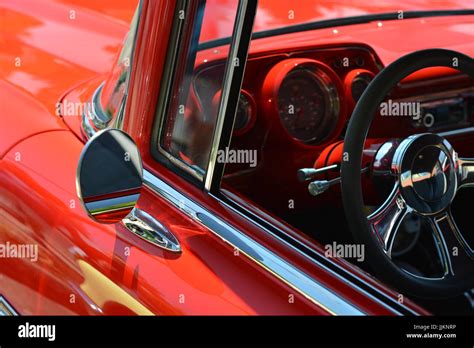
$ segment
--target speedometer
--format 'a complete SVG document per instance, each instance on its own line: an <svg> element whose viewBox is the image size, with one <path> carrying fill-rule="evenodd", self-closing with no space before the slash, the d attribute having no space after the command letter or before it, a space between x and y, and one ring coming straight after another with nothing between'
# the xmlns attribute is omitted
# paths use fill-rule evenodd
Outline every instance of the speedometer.
<svg viewBox="0 0 474 348"><path fill-rule="evenodd" d="M301 144L317 145L328 139L332 135L339 122L340 106L339 97L342 87L338 78L332 70L324 64L314 60L302 58L292 58L279 63L272 68L266 77L263 88L263 94L267 98L267 106L269 113L273 108L277 113L283 134Z"/></svg>
<svg viewBox="0 0 474 348"><path fill-rule="evenodd" d="M316 73L306 69L298 69L290 72L282 82L278 95L278 110L281 121L290 135L294 138L305 143L316 142L327 137L332 130L335 123L331 111L334 105L334 101L327 87L322 80Z"/></svg>

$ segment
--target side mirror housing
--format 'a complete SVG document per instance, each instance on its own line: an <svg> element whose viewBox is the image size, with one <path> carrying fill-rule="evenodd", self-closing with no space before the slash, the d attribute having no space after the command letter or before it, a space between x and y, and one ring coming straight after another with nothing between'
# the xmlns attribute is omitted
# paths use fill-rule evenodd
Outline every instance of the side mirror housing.
<svg viewBox="0 0 474 348"><path fill-rule="evenodd" d="M76 181L76 188L78 196L84 209L93 220L102 223L117 223L127 216L133 209L138 201L143 183L143 168L140 154L134 141L128 134L118 129L107 129L99 132L90 138L82 151L77 168Z"/></svg>

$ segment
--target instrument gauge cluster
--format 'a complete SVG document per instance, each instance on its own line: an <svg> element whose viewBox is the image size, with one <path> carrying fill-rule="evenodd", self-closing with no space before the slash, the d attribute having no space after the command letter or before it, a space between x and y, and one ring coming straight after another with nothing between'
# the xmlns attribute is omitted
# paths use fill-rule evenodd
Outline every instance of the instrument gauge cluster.
<svg viewBox="0 0 474 348"><path fill-rule="evenodd" d="M349 72L344 79L344 83L345 95L348 101L353 105L357 103L363 93L375 76L374 73L364 69L356 69Z"/></svg>
<svg viewBox="0 0 474 348"><path fill-rule="evenodd" d="M282 61L275 65L266 76L263 87L264 102L268 114L277 115L280 128L286 136L301 144L314 145L319 145L331 136L339 123L341 111L340 101L341 89L341 83L337 75L326 65L313 59L294 58Z"/></svg>
<svg viewBox="0 0 474 348"><path fill-rule="evenodd" d="M252 94L245 90L241 89L234 122L233 135L240 136L248 133L252 129L255 124L257 115L257 105L255 100ZM215 113L217 113L217 109L219 105L221 94L220 89L214 96L212 100L212 106Z"/></svg>
<svg viewBox="0 0 474 348"><path fill-rule="evenodd" d="M252 128L255 123L256 117L256 109L257 111L256 103L252 95L248 92L242 89L241 92L238 103L234 125L234 135L240 135L245 134L248 130Z"/></svg>

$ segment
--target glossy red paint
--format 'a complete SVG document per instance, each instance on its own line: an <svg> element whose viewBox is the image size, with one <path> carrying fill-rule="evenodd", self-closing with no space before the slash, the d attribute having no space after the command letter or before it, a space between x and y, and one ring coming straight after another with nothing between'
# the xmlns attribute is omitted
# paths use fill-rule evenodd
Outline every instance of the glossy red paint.
<svg viewBox="0 0 474 348"><path fill-rule="evenodd" d="M396 1L384 0L379 1L353 0L320 0L316 3L312 0L287 1L283 0L259 0L254 26L254 31L258 32L292 25L337 18L384 13L401 13L398 11L422 11L464 9L473 9L472 2L468 0L449 0L429 1L407 0ZM208 13L204 16L203 31L201 35L201 41L207 41L232 35L232 29L229 24L234 16L233 7L235 0L208 0Z"/></svg>
<svg viewBox="0 0 474 348"><path fill-rule="evenodd" d="M2 149L5 153L0 163L2 188L0 242L23 243L38 245L40 255L37 262L21 259L3 259L0 274L0 291L21 314L278 314L325 314L325 311L295 293L296 305L288 304L288 297L292 290L243 257L236 257L230 247L148 190L144 190L139 205L165 224L177 235L183 246L182 254L177 256L155 248L127 231L120 225L100 225L90 220L82 210L76 196L75 177L77 163L83 144L78 128L78 115L64 116L64 121L77 132L72 134L56 115L54 106L65 91L81 80L75 74L83 73L81 79L89 79L106 70L104 66L83 70L71 64L62 65L61 60L50 55L41 60L42 66L53 69L62 67L61 79L48 80L48 90L27 83L11 85L14 74L13 67L6 70L3 76L11 90L11 95L2 93L2 102L8 103L7 110L12 111L12 118L2 130L10 137L0 137ZM145 2L144 7L150 6L149 16L158 21L147 24L154 26L155 34L162 36L163 25L169 26L174 9L170 2ZM100 78L81 85L66 96L72 101L87 101ZM97 36L98 41L89 43L96 48L113 42L110 37ZM41 80L42 71L32 67L29 71ZM162 40L161 53L165 52L166 40ZM25 44L18 40L17 47L22 48ZM122 25L117 37L125 32ZM164 54L158 54L159 59L163 62ZM39 121L28 124L28 120ZM10 96L7 101L3 96ZM20 130L13 132L20 125Z"/></svg>
<svg viewBox="0 0 474 348"><path fill-rule="evenodd" d="M342 46L350 44L362 44L369 47L375 51L383 66L388 65L402 55L419 50L437 47L449 48L473 56L472 33L474 29L472 15L459 15L455 16L435 17L383 21L306 31L278 36L278 46L275 47L274 37L263 38L251 41L250 53L257 55L266 52L278 53L296 50L307 50L316 46L321 47L333 45ZM209 49L206 56L202 55L202 59L213 59L216 55ZM436 38L436 43L426 39L426 31L429 31L431 36ZM437 69L427 69L433 72L440 71ZM403 36L406 40L398 40Z"/></svg>
<svg viewBox="0 0 474 348"><path fill-rule="evenodd" d="M322 310L308 304L307 300L297 295L296 306L287 302L291 290L278 282L264 270L255 267L242 256L235 257L233 249L148 190L144 190L138 207L147 211L173 231L181 242L183 252L177 255L158 249L130 233L121 225L104 225L93 222L80 207L75 190L75 169L83 144L67 130L34 136L18 145L1 162L1 181L5 184L1 201L2 221L8 222L0 227L1 243L38 243L40 257L37 262L11 259L2 264L2 278L0 290L22 314L277 314L324 314ZM15 161L15 152L24 154L21 161ZM36 153L48 154L48 156L32 156ZM70 303L71 295L75 295L75 303Z"/></svg>
<svg viewBox="0 0 474 348"><path fill-rule="evenodd" d="M150 132L155 115L155 109L150 105L155 105L161 80L166 42L158 39L160 30L169 30L169 27L161 27L166 24L163 18L165 11L156 11L156 3L144 1L148 14L140 24L139 31L141 38L137 45L135 55L136 68L133 72L126 114L135 116L125 119L124 127L134 138L140 148L143 158L144 166L159 178L169 183L186 193L190 199L200 203L204 207L214 212L270 249L285 257L290 261L317 279L321 280L337 293L348 299L353 299L359 307L371 313L389 314L386 309L366 297L326 271L315 268L313 263L292 249L278 242L271 236L265 233L255 225L237 214L231 209L180 176L168 170L153 159L150 153L150 146L156 146L150 143ZM345 261L334 260L343 267L349 269L374 287L389 294L395 299L397 294L382 285L360 270ZM320 252L323 252L322 247L313 241L297 232L291 227L269 215L264 217L272 221L283 230L298 240L303 241ZM408 305L420 313L426 313L423 309L408 301ZM243 200L249 210L257 211ZM171 25L172 18L168 18L167 25ZM263 214L265 210L258 210L259 214Z"/></svg>
<svg viewBox="0 0 474 348"><path fill-rule="evenodd" d="M54 129L67 129L57 113L59 100L66 92L77 85L107 72L111 69L114 58L121 46L124 36L128 30L128 24L133 14L137 1L131 0L122 1L119 6L115 6L116 12L105 15L98 11L105 5L98 1L96 11L89 1L89 8L83 7L85 1L61 2L26 0L22 1L1 1L0 6L0 19L2 23L2 48L0 54L0 74L2 109L9 111L2 115L4 123L15 125L11 127L0 127L0 158L16 143L32 135ZM76 116L65 118L67 123Z"/></svg>
<svg viewBox="0 0 474 348"><path fill-rule="evenodd" d="M72 101L88 101L111 67L134 9L133 2L127 2L119 11L107 13L108 5L97 3L86 8L83 1L72 2L49 3L4 1L0 4L2 16L11 27L6 38L8 48L0 53L2 102L7 106L7 125L0 130L0 177L2 197L0 204L0 242L38 244L41 256L37 263L26 260L2 260L0 271L0 290L21 314L328 314L325 310L296 293L296 303L289 305L287 296L295 291L243 256L235 257L232 248L148 189L144 189L139 206L167 225L184 245L182 255L173 255L152 246L129 233L120 225L104 226L91 221L81 209L75 193L75 170L84 139L79 132L79 115L63 116L64 123L56 114L56 105L63 95ZM154 161L150 154L150 135L167 50L168 38L174 14L174 1L159 1L144 0L141 20L124 126L139 144L145 167L164 180L290 262L369 314L392 314L387 309L324 269L317 268L313 263L236 213L216 199ZM314 48L315 44L326 46L364 42L376 51L381 62L388 64L403 53L428 46L429 42L413 33L429 22L442 45L473 55L474 50L462 32L472 29L472 17L430 18L423 22L416 20L384 22L381 28L373 23L338 29L337 35L332 29L281 36L277 50L271 38L252 42L252 55ZM348 262L336 259L336 263L372 286L396 299L397 294ZM323 254L322 247L281 221L248 206L289 234ZM81 24L77 26L65 20L72 3L78 7L76 15ZM398 35L412 35L413 40L390 46L389 41ZM27 67L18 72L12 62L18 56ZM407 305L424 314L424 310L407 300ZM287 11L285 7L275 7L275 13ZM352 8L355 14L364 6L360 4ZM229 191L245 206L249 203ZM443 6L460 5L457 1L447 2ZM314 159L317 153L313 152L307 159ZM272 25L284 24L273 20Z"/></svg>

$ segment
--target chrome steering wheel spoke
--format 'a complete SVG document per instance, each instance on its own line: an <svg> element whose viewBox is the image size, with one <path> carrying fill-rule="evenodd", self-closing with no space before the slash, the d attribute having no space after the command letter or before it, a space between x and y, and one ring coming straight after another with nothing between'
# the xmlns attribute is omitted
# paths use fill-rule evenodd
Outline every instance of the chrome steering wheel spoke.
<svg viewBox="0 0 474 348"><path fill-rule="evenodd" d="M396 183L391 193L385 202L373 213L367 217L371 230L377 237L387 255L391 258L391 255L394 242L401 224L403 220L412 210L406 203L401 195L398 183Z"/></svg>
<svg viewBox="0 0 474 348"><path fill-rule="evenodd" d="M464 275L472 268L471 266L474 260L474 255L473 251L465 241L456 224L448 208L446 211L436 216L429 217L437 247L444 273L443 277L446 278Z"/></svg>
<svg viewBox="0 0 474 348"><path fill-rule="evenodd" d="M468 186L474 186L474 159L466 159L460 158L459 160L460 182L459 187Z"/></svg>
<svg viewBox="0 0 474 348"><path fill-rule="evenodd" d="M365 183L359 173L360 167L366 163L368 157L364 153L373 122L380 114L380 108L402 80L421 69L435 67L453 68L453 59L459 60L454 69L474 79L474 59L459 52L441 49L431 49L414 52L397 60L383 69L369 85L354 108L345 136L342 153L348 155L341 162L341 191L348 224L356 240L360 240L367 245L370 265L385 281L390 282L401 291L420 297L434 298L458 295L474 287L473 258L467 246L474 247L463 226L458 225L465 238L458 230L449 212L459 187L474 186L474 159L459 158L452 144L440 134L425 132L404 137L398 142L392 139L379 146L371 163L371 178L379 180L378 175L395 177L396 186L387 201L364 221L360 217L366 216L364 194ZM445 267L444 275L434 269L435 264L423 261L438 261L437 254L424 247L426 242L432 246L432 241L426 239L432 235L437 236L439 254ZM420 223L406 224L407 235L403 236L405 224L404 219L409 213L424 218ZM399 246L416 246L395 257ZM422 257L429 254L436 260L423 260ZM375 190L381 192L386 181ZM415 237L411 232L418 233Z"/></svg>

